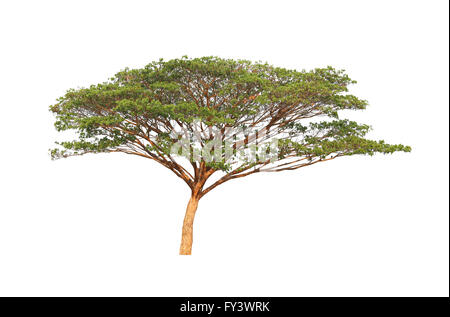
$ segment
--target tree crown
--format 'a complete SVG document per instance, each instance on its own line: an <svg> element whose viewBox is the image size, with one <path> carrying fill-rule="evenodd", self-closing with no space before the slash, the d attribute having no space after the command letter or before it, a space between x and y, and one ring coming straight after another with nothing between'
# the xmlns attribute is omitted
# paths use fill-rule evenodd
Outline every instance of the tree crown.
<svg viewBox="0 0 450 317"><path fill-rule="evenodd" d="M364 138L371 127L338 117L341 110L363 110L368 105L366 101L348 93L348 86L355 83L344 71L328 67L305 71L289 70L264 63L226 59L216 57L185 58L153 62L141 69L125 69L103 83L85 88L68 90L50 109L56 116L55 126L58 131L73 130L77 136L75 140L56 143L60 146L50 151L53 159L91 153L120 152L149 158L165 166L186 182L192 190L202 196L225 181L259 172L291 170L340 157L358 154L392 153L398 151L410 152L411 148L400 144L393 145ZM218 170L225 174L208 188L203 188L207 179Z"/></svg>

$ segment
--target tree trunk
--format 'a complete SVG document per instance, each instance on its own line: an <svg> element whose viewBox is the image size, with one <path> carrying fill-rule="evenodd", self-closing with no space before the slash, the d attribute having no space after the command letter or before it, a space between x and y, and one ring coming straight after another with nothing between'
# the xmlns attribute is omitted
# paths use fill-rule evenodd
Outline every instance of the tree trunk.
<svg viewBox="0 0 450 317"><path fill-rule="evenodd" d="M194 193L190 199L187 207L185 216L182 229L182 236L180 250L180 255L191 255L191 252L193 240L193 224L195 215L198 205L199 198Z"/></svg>

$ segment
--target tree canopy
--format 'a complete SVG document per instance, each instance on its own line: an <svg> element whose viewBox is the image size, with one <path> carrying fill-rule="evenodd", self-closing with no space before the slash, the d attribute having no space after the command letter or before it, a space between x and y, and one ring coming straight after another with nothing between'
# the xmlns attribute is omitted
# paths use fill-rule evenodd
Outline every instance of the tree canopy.
<svg viewBox="0 0 450 317"><path fill-rule="evenodd" d="M341 110L361 110L366 108L367 102L347 92L349 85L356 83L344 71L328 67L307 71L289 70L264 63L213 57L193 58L184 57L167 61L161 60L149 64L141 69L125 69L103 83L85 88L68 90L50 109L56 116L55 126L58 131L71 130L76 133L76 139L58 143L58 147L50 151L54 159L90 153L119 152L136 155L156 161L169 169L186 182L200 197L225 181L259 172L271 172L291 170L345 156L410 151L411 147L398 144L394 145L364 138L371 127L338 117ZM219 135L214 159L206 159L204 147ZM203 188L207 179L215 172L222 172L223 176L208 187ZM245 154L247 149L260 150L251 159ZM174 151L175 147L185 135L188 141ZM275 150L266 145L276 140ZM188 166L180 162L181 156L187 160ZM231 150L227 151L225 141Z"/></svg>

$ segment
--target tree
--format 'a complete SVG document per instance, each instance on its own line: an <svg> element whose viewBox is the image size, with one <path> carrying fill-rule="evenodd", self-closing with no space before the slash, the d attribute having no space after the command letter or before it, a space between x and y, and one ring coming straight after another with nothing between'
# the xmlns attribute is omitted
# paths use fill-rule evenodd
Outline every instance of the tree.
<svg viewBox="0 0 450 317"><path fill-rule="evenodd" d="M57 142L58 147L50 151L53 159L92 153L120 152L140 156L157 162L173 172L189 186L191 193L183 223L180 254L186 255L191 254L194 216L200 199L219 185L231 180L262 172L275 172L292 170L345 156L406 151L412 150L409 146L389 144L364 138L371 127L344 119L339 119L338 112L342 110L361 110L366 108L367 102L348 93L348 86L355 83L343 71L328 67L305 71L289 70L264 63L208 57L190 59L184 58L153 62L141 69L125 69L103 83L85 88L68 90L50 109L56 116L55 126L58 131L73 130L77 138L73 141Z"/></svg>

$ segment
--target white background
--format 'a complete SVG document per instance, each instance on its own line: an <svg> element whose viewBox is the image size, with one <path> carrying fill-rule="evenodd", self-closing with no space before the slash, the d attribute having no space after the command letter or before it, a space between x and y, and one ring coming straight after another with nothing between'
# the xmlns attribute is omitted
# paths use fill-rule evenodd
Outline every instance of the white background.
<svg viewBox="0 0 450 317"><path fill-rule="evenodd" d="M0 187L0 295L119 296L449 296L448 133L448 1L222 1L78 1L4 1L0 3L1 170ZM345 69L359 83L350 90L371 103L367 111L351 114L350 118L373 125L372 138L411 145L414 151L386 156L345 158L291 172L255 175L224 184L207 195L200 203L195 224L193 256L178 256L182 220L189 193L187 186L167 170L148 160L119 154L92 155L51 162L47 151L57 137L48 107L68 89L102 82L124 67L141 67L154 60L180 57L185 54L194 57L210 55L266 61L277 66L296 69L332 66Z"/></svg>

